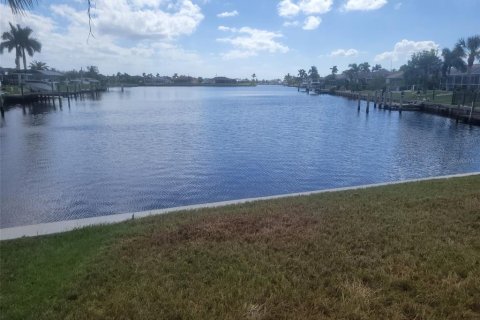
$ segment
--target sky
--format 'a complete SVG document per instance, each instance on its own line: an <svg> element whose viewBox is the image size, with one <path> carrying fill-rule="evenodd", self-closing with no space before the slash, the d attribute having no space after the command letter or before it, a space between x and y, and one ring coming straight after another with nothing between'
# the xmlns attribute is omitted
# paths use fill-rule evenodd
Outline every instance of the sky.
<svg viewBox="0 0 480 320"><path fill-rule="evenodd" d="M282 78L287 72L295 76L301 68L308 70L314 64L322 75L328 75L335 64L342 71L351 63L368 62L372 65L377 63L388 69L401 67L415 51L452 47L459 38L480 33L480 0L235 0L95 0L92 9L92 30L93 36L89 36L87 0L39 0L34 9L23 15L13 15L4 2L0 2L0 29L2 33L9 30L9 22L31 27L34 31L32 35L42 43L42 51L27 61L36 60L45 62L50 66L62 71L84 68L89 65L96 65L103 74L124 73L135 74L150 73L170 76L175 73L203 77L225 76L249 79L254 72L258 79ZM14 54L5 52L0 57L0 67L14 67Z"/></svg>

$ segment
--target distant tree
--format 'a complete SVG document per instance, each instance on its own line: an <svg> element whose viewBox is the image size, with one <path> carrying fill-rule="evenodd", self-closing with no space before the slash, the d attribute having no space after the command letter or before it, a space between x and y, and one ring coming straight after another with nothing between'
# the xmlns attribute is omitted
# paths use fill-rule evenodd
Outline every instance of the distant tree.
<svg viewBox="0 0 480 320"><path fill-rule="evenodd" d="M307 73L304 69L300 69L299 71L298 69L298 76L302 82L303 81L307 78Z"/></svg>
<svg viewBox="0 0 480 320"><path fill-rule="evenodd" d="M89 77L96 78L98 76L99 72L98 67L96 66L90 65L92 66L86 66L86 75Z"/></svg>
<svg viewBox="0 0 480 320"><path fill-rule="evenodd" d="M349 69L347 70L349 70L353 73L358 73L360 70L359 66L355 63L350 64L348 65Z"/></svg>
<svg viewBox="0 0 480 320"><path fill-rule="evenodd" d="M475 59L480 60L480 35L475 35L470 37L466 40L464 39L460 39L457 44L458 47L462 49L463 55L467 57L467 61L468 71L470 73L475 60Z"/></svg>
<svg viewBox="0 0 480 320"><path fill-rule="evenodd" d="M452 51L448 48L444 48L442 51L443 60L442 71L442 76L445 77L450 73L452 67L463 72L467 71L467 66L464 60L463 61L464 53L462 48L458 43Z"/></svg>
<svg viewBox="0 0 480 320"><path fill-rule="evenodd" d="M24 70L27 70L26 55L33 56L35 52L41 52L41 43L36 39L30 37L33 32L33 30L29 27L22 28L20 25L15 26L9 22L10 27L10 31L7 31L2 34L2 43L0 43L0 53L3 53L3 49L7 49L9 52L14 49L16 50L16 57L15 61L17 70L21 68L20 67L19 58L22 57L23 59Z"/></svg>
<svg viewBox="0 0 480 320"><path fill-rule="evenodd" d="M349 69L345 70L343 73L347 76L348 80L348 81L347 85L350 90L354 90L358 89L358 79L360 70L359 65L355 64L357 63L353 63L348 65Z"/></svg>
<svg viewBox="0 0 480 320"><path fill-rule="evenodd" d="M298 82L298 78L297 78L293 76L288 73L288 74L284 76L284 80L282 81L288 85L294 85Z"/></svg>
<svg viewBox="0 0 480 320"><path fill-rule="evenodd" d="M311 66L311 67L308 72L309 78L313 81L318 81L320 77L317 69L316 66Z"/></svg>
<svg viewBox="0 0 480 320"><path fill-rule="evenodd" d="M39 61L35 60L30 63L29 68L32 70L47 70L49 69L48 65L44 62Z"/></svg>
<svg viewBox="0 0 480 320"><path fill-rule="evenodd" d="M359 71L368 73L369 71L370 73L370 64L367 62L363 62L365 63L362 63L358 65Z"/></svg>
<svg viewBox="0 0 480 320"><path fill-rule="evenodd" d="M371 71L372 69L372 72L378 71L382 69L382 66L380 64L376 64L372 67Z"/></svg>
<svg viewBox="0 0 480 320"><path fill-rule="evenodd" d="M175 80L178 78L178 74L176 73L175 72L172 78Z"/></svg>
<svg viewBox="0 0 480 320"><path fill-rule="evenodd" d="M156 77L159 78L160 76L160 74L158 73L156 73Z"/></svg>
<svg viewBox="0 0 480 320"><path fill-rule="evenodd" d="M254 72L251 77L252 77L252 82L255 82L256 80L256 75Z"/></svg>
<svg viewBox="0 0 480 320"><path fill-rule="evenodd" d="M408 85L415 85L423 87L424 90L437 87L439 83L439 77L441 72L442 64L441 59L437 55L437 53L434 49L429 51L424 51L413 54L407 64L402 66L400 70L404 72L404 76L405 80Z"/></svg>
<svg viewBox="0 0 480 320"><path fill-rule="evenodd" d="M333 75L334 75L338 73L338 67L336 66L334 66L330 68L332 76Z"/></svg>

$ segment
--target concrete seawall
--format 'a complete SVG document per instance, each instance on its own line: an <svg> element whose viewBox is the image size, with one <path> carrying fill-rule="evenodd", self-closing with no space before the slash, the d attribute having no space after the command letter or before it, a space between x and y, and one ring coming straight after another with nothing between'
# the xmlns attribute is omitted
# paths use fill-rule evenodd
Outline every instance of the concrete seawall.
<svg viewBox="0 0 480 320"><path fill-rule="evenodd" d="M453 178L480 175L480 172L468 173L416 179L412 179L392 182L381 183L347 187L319 190L304 192L252 198L234 200L210 203L192 205L154 210L107 215L105 216L62 221L7 228L0 229L0 240L5 240L51 234L64 232L89 226L109 224L150 216L182 211L190 211L208 208L212 208L230 205L234 205L257 201L271 200L289 197L306 196L330 192L364 189L368 188L386 186L411 182L415 182Z"/></svg>

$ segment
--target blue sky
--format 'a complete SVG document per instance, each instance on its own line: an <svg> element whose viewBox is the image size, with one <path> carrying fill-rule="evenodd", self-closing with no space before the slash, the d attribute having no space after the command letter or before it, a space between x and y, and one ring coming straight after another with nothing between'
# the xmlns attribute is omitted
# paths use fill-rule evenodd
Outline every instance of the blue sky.
<svg viewBox="0 0 480 320"><path fill-rule="evenodd" d="M466 37L480 32L480 0L255 0L224 1L220 0L97 0L94 10L93 31L95 38L88 38L88 21L86 11L86 0L57 1L41 1L33 11L23 16L13 16L5 5L0 3L1 31L8 30L8 21L33 27L35 35L43 44L42 52L33 58L61 70L97 65L102 73L112 74L118 71L133 74L150 73L168 75L175 73L207 77L222 75L244 78L256 73L259 79L281 78L287 73L296 74L299 68L307 69L315 64L322 75L328 74L330 66L337 65L341 71L350 63L367 61L371 64L379 63L388 68L399 68L415 50L450 48L461 37ZM5 54L0 57L0 66L14 66L13 54Z"/></svg>

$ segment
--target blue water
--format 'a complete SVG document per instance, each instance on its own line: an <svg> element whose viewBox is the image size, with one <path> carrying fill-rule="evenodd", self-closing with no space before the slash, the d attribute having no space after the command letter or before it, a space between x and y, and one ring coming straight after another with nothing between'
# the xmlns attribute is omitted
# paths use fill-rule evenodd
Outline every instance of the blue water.
<svg viewBox="0 0 480 320"><path fill-rule="evenodd" d="M370 108L370 114L365 114L365 104L358 114L356 102L333 96L309 96L294 89L277 86L260 86L252 88L169 87L112 89L96 99L72 100L69 106L65 99L62 107L42 106L9 109L0 127L1 149L1 214L0 227L6 227L210 202L415 178L480 171L480 128L462 124L446 118L414 112L392 112Z"/></svg>

